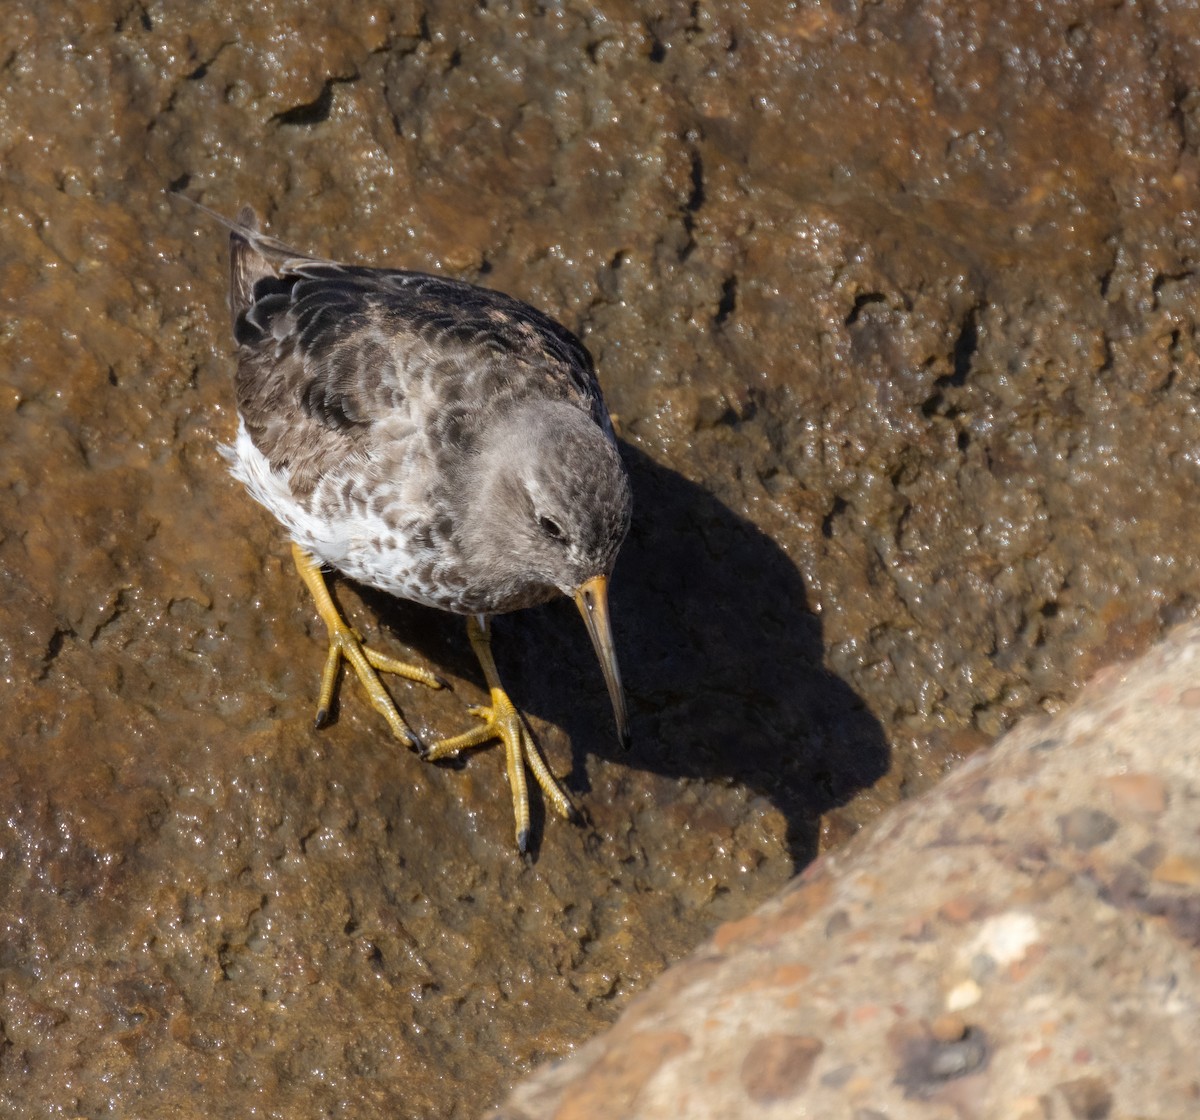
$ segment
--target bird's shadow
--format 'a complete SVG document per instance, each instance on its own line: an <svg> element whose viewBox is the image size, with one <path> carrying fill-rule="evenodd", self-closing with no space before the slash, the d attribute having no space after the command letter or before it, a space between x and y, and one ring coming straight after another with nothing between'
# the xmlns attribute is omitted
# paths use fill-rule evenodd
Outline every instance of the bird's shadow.
<svg viewBox="0 0 1200 1120"><path fill-rule="evenodd" d="M783 550L764 533L700 487L625 443L621 451L630 471L635 503L633 524L618 561L610 589L614 632L630 707L634 745L627 755L619 749L597 662L569 600L497 621L495 651L505 685L520 708L564 729L573 741L574 769L567 786L579 792L586 788L585 758L592 753L671 776L741 783L767 797L788 820L788 851L799 867L816 855L821 816L880 779L889 766L889 749L881 727L855 692L824 666L820 621L807 607L803 578ZM473 679L480 675L458 620L364 591L364 597L383 623L438 664Z"/></svg>

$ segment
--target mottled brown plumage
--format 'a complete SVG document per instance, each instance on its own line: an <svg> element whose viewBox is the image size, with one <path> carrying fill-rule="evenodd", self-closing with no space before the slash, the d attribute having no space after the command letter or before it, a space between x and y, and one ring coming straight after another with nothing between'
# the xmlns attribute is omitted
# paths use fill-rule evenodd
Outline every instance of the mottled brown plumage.
<svg viewBox="0 0 1200 1120"><path fill-rule="evenodd" d="M254 212L246 207L231 228L230 303L239 356L235 385L241 423L237 441L227 452L235 475L281 521L298 547L297 561L332 635L321 709L328 708L338 659L348 657L398 735L416 743L378 682L370 684L360 661L396 673L407 669L357 645L333 607L323 607L319 569L306 556L392 594L473 617L471 636L493 693L484 728L433 745L426 756L442 757L495 736L506 742L521 849L529 835L523 765L529 765L557 808L566 813L569 806L496 678L488 643L489 616L543 602L561 593L575 597L601 660L623 740L627 737L623 695L607 620L606 586L631 517L628 483L589 355L574 335L538 310L501 293L425 273L351 266L307 256L258 231Z"/></svg>

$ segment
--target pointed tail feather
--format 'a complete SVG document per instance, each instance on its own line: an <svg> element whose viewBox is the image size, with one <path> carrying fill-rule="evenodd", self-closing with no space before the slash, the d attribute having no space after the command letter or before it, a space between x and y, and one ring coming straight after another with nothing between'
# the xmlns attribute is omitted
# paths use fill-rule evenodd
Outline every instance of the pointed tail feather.
<svg viewBox="0 0 1200 1120"><path fill-rule="evenodd" d="M174 197L198 209L230 231L230 274L229 303L235 334L239 318L253 302L253 285L264 276L279 275L290 263L324 262L323 258L304 253L260 231L258 216L249 204L242 207L236 220L232 220L203 204L177 192L168 192Z"/></svg>
<svg viewBox="0 0 1200 1120"><path fill-rule="evenodd" d="M258 233L258 217L251 206L245 204L239 212L236 226L231 228L229 239L229 261L230 275L228 299L234 333L236 338L239 320L253 303L253 291L255 283L265 276L277 274L266 256L257 250L253 240Z"/></svg>

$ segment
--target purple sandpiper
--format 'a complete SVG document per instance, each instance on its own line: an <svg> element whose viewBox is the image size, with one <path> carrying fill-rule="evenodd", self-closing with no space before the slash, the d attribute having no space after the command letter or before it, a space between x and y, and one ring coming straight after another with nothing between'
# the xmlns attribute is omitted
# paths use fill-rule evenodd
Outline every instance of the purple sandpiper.
<svg viewBox="0 0 1200 1120"><path fill-rule="evenodd" d="M574 598L600 661L623 745L629 741L626 707L609 621L607 584L630 521L631 492L590 356L576 336L549 316L510 296L447 277L338 263L304 254L261 232L254 210L245 206L234 223L201 206L230 230L230 306L238 355L235 384L240 423L235 443L224 450L233 473L288 531L298 572L309 588L330 636L315 722L321 727L329 715L341 660L347 659L394 735L432 761L497 738L505 745L519 851L525 852L531 831L526 766L558 813L570 819L574 809L500 682L490 645L490 616L547 602L560 594ZM441 678L366 647L334 606L325 582L325 566L399 597L463 615L490 693L490 704L470 710L484 722L473 730L424 746L407 725L377 675L383 671L438 687Z"/></svg>

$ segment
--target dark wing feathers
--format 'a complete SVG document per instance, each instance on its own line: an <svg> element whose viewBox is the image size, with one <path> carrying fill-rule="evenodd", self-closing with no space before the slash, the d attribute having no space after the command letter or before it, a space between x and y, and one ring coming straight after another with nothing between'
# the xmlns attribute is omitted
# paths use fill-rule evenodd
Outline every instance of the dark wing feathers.
<svg viewBox="0 0 1200 1120"><path fill-rule="evenodd" d="M244 360L238 381L276 376L289 364L280 362L286 356L299 360L305 373L294 387L298 402L310 415L335 427L369 421L360 388L376 386L379 379L366 370L364 348L382 347L386 338L401 343L406 336L460 360L502 361L538 371L541 385L548 379L561 381L570 395L601 416L603 410L590 356L576 337L548 316L507 295L446 278L416 272L372 269L293 259L279 271L255 278L233 327L235 338L244 351L261 358L269 352L274 361ZM239 385L239 399L263 398L262 386ZM390 391L403 393L403 386L391 385Z"/></svg>
<svg viewBox="0 0 1200 1120"><path fill-rule="evenodd" d="M236 222L213 215L230 229L230 303L239 356L236 386L239 409L254 443L274 466L289 466L293 491L308 490L329 466L357 453L370 455L372 423L394 412L421 380L438 386L443 413L426 421L434 438L465 440L490 403L489 394L510 399L536 395L573 400L605 430L612 432L589 354L575 335L544 313L507 295L449 278L413 271L375 269L341 264L306 255L260 232L254 212L245 207ZM458 434L439 430L448 423Z"/></svg>
<svg viewBox="0 0 1200 1120"><path fill-rule="evenodd" d="M339 315L369 306L380 309L397 329L412 331L431 343L487 348L530 362L554 362L581 372L590 380L594 376L591 356L575 336L556 321L531 306L502 293L449 278L405 270L383 270L341 265L304 263L288 269L286 275L310 280L311 286L301 283L296 302L312 297L331 304L340 297Z"/></svg>

